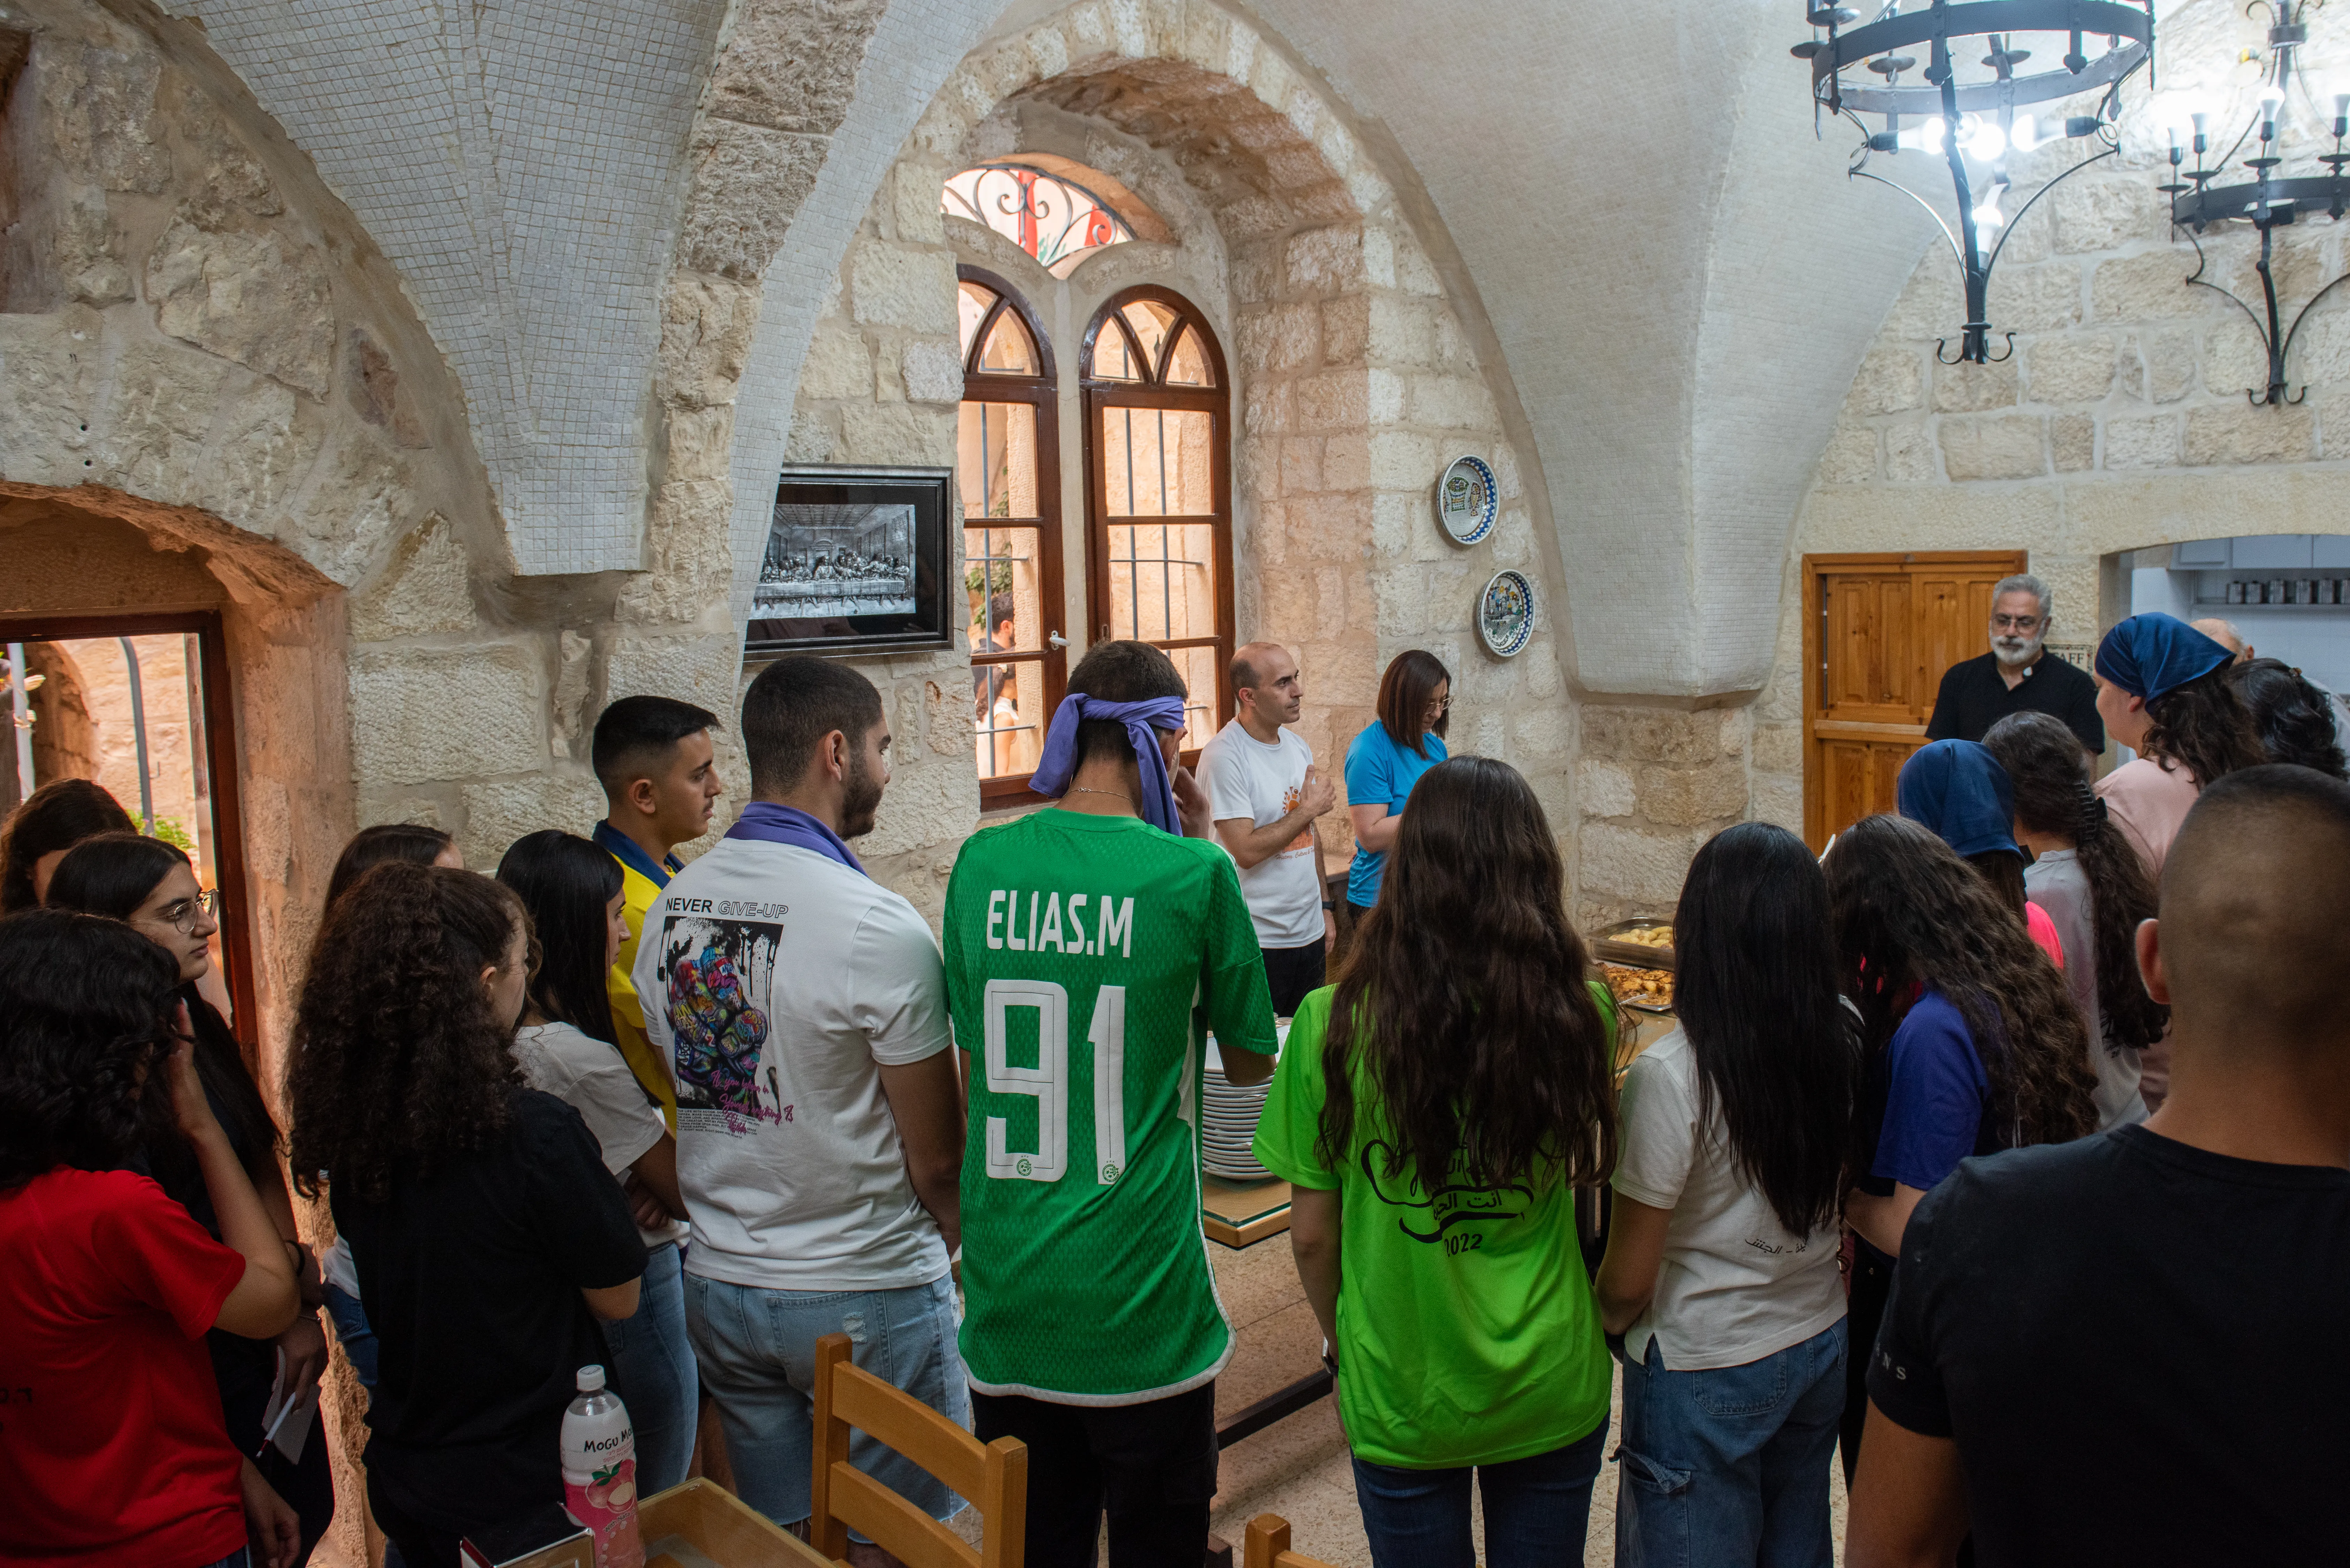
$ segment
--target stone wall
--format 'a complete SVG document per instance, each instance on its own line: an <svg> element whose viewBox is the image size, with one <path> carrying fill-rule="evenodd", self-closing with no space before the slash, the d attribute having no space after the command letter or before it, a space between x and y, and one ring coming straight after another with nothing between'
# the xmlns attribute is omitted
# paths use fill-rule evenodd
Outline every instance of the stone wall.
<svg viewBox="0 0 2350 1568"><path fill-rule="evenodd" d="M1757 711L1755 812L1800 830L1802 808L1800 564L1804 553L2022 548L2055 593L2054 641L2091 644L2126 609L2126 573L2101 593L2101 562L2118 552L2213 535L2341 532L2350 488L2350 300L2337 292L2310 312L2286 366L2296 405L2250 406L2244 391L2266 387L2266 358L2246 316L2219 293L2184 282L2199 266L2195 247L2169 229L2149 124L2138 121L2119 157L2060 183L2018 225L1993 275L1989 315L2001 334L2016 333L2013 357L1989 366L1939 364L1935 347L1964 316L1957 267L1939 241L1919 264L1859 368L1794 533L1782 588L1783 615L1772 680ZM2286 320L2350 261L2340 227L2321 220L2277 231L2276 280ZM2244 230L2205 236L2206 277L2259 304L2258 235ZM2036 154L2011 207L2081 154L2069 141ZM2199 0L2188 20L2235 23ZM2199 57L2174 51L2185 71Z"/></svg>
<svg viewBox="0 0 2350 1568"><path fill-rule="evenodd" d="M1222 338L1232 389L1237 638L1277 639L1298 649L1308 691L1302 732L1336 781L1347 744L1369 719L1380 670L1403 648L1429 647L1456 672L1453 748L1510 758L1532 776L1571 856L1574 719L1553 628L1564 601L1536 550L1514 450L1459 313L1388 180L1329 99L1272 43L1214 7L1162 3L1121 7L1083 3L973 55L943 86L877 194L825 303L795 406L791 453L806 460L951 462L958 384L925 379L925 364L954 365L953 267L958 257L985 265L1021 287L1050 333L1065 390L1060 431L1069 628L1084 628L1082 430L1074 364L1084 327L1108 296L1137 282L1161 282L1199 304ZM1047 153L1106 171L1148 203L1170 238L1122 244L1082 261L1065 284L980 226L938 216L938 190L957 168L1024 151ZM1451 545L1432 519L1432 486L1445 461L1467 452L1493 463L1504 500L1495 532L1473 550ZM1545 600L1543 634L1517 660L1492 660L1476 641L1471 618L1477 590L1501 565L1525 569ZM921 682L925 750L960 767L962 798L976 801L967 722L948 681L908 671ZM963 831L924 805L932 829L892 881L912 891L924 873L941 879ZM1342 851L1352 837L1343 811L1324 820L1325 846Z"/></svg>

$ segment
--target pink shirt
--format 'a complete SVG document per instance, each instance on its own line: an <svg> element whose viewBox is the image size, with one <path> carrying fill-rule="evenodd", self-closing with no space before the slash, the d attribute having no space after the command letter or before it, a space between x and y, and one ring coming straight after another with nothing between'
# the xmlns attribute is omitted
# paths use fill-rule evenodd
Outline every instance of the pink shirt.
<svg viewBox="0 0 2350 1568"><path fill-rule="evenodd" d="M2065 966L2065 956L2060 936L2052 918L2038 904L2027 900L2025 907L2027 929L2032 940L2045 951L2056 968L2061 971Z"/></svg>
<svg viewBox="0 0 2350 1568"><path fill-rule="evenodd" d="M2095 783L2095 793L2106 800L2111 818L2118 822L2153 876L2158 879L2168 850L2198 797L2200 786L2183 763L2168 765L2142 755Z"/></svg>

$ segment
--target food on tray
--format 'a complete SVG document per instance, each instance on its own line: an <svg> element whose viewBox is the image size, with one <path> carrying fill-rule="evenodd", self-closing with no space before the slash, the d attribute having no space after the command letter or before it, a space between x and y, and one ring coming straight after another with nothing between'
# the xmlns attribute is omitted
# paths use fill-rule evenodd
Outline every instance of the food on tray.
<svg viewBox="0 0 2350 1568"><path fill-rule="evenodd" d="M1669 923L1662 923L1609 934L1609 940L1650 948L1670 948L1673 942L1673 929Z"/></svg>
<svg viewBox="0 0 2350 1568"><path fill-rule="evenodd" d="M1615 998L1621 1003L1657 1008L1669 1008L1672 1004L1673 976L1671 971L1655 969L1640 969L1617 963L1606 963L1601 966L1604 978Z"/></svg>

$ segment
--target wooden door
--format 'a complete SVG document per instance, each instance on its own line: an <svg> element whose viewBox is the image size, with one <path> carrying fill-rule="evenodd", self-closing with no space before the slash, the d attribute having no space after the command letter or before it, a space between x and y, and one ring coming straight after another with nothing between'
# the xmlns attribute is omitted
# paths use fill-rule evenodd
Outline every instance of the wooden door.
<svg viewBox="0 0 2350 1568"><path fill-rule="evenodd" d="M1805 830L1810 846L1820 850L1832 835L1863 815L1894 809L1895 782L1903 762L1922 744L1942 675L1952 664L1987 651L1991 590L2002 578L2026 570L2024 552L1806 556L1804 575L1805 701Z"/></svg>

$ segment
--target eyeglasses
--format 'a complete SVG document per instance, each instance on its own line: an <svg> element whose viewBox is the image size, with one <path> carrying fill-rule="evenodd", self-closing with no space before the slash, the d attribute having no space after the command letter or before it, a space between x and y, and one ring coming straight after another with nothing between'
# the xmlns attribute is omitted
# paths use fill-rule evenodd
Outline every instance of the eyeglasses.
<svg viewBox="0 0 2350 1568"><path fill-rule="evenodd" d="M1440 713L1448 711L1452 704L1452 698L1449 695L1442 699L1432 701L1427 705L1429 710Z"/></svg>
<svg viewBox="0 0 2350 1568"><path fill-rule="evenodd" d="M2041 618L2036 615L2018 616L1992 615L1991 623L1994 628L2004 630L2028 631L2040 625Z"/></svg>
<svg viewBox="0 0 2350 1568"><path fill-rule="evenodd" d="M202 892L193 898L176 901L158 912L157 918L168 923L183 935L192 934L202 917L217 917L221 907L221 893L216 889L208 889Z"/></svg>

